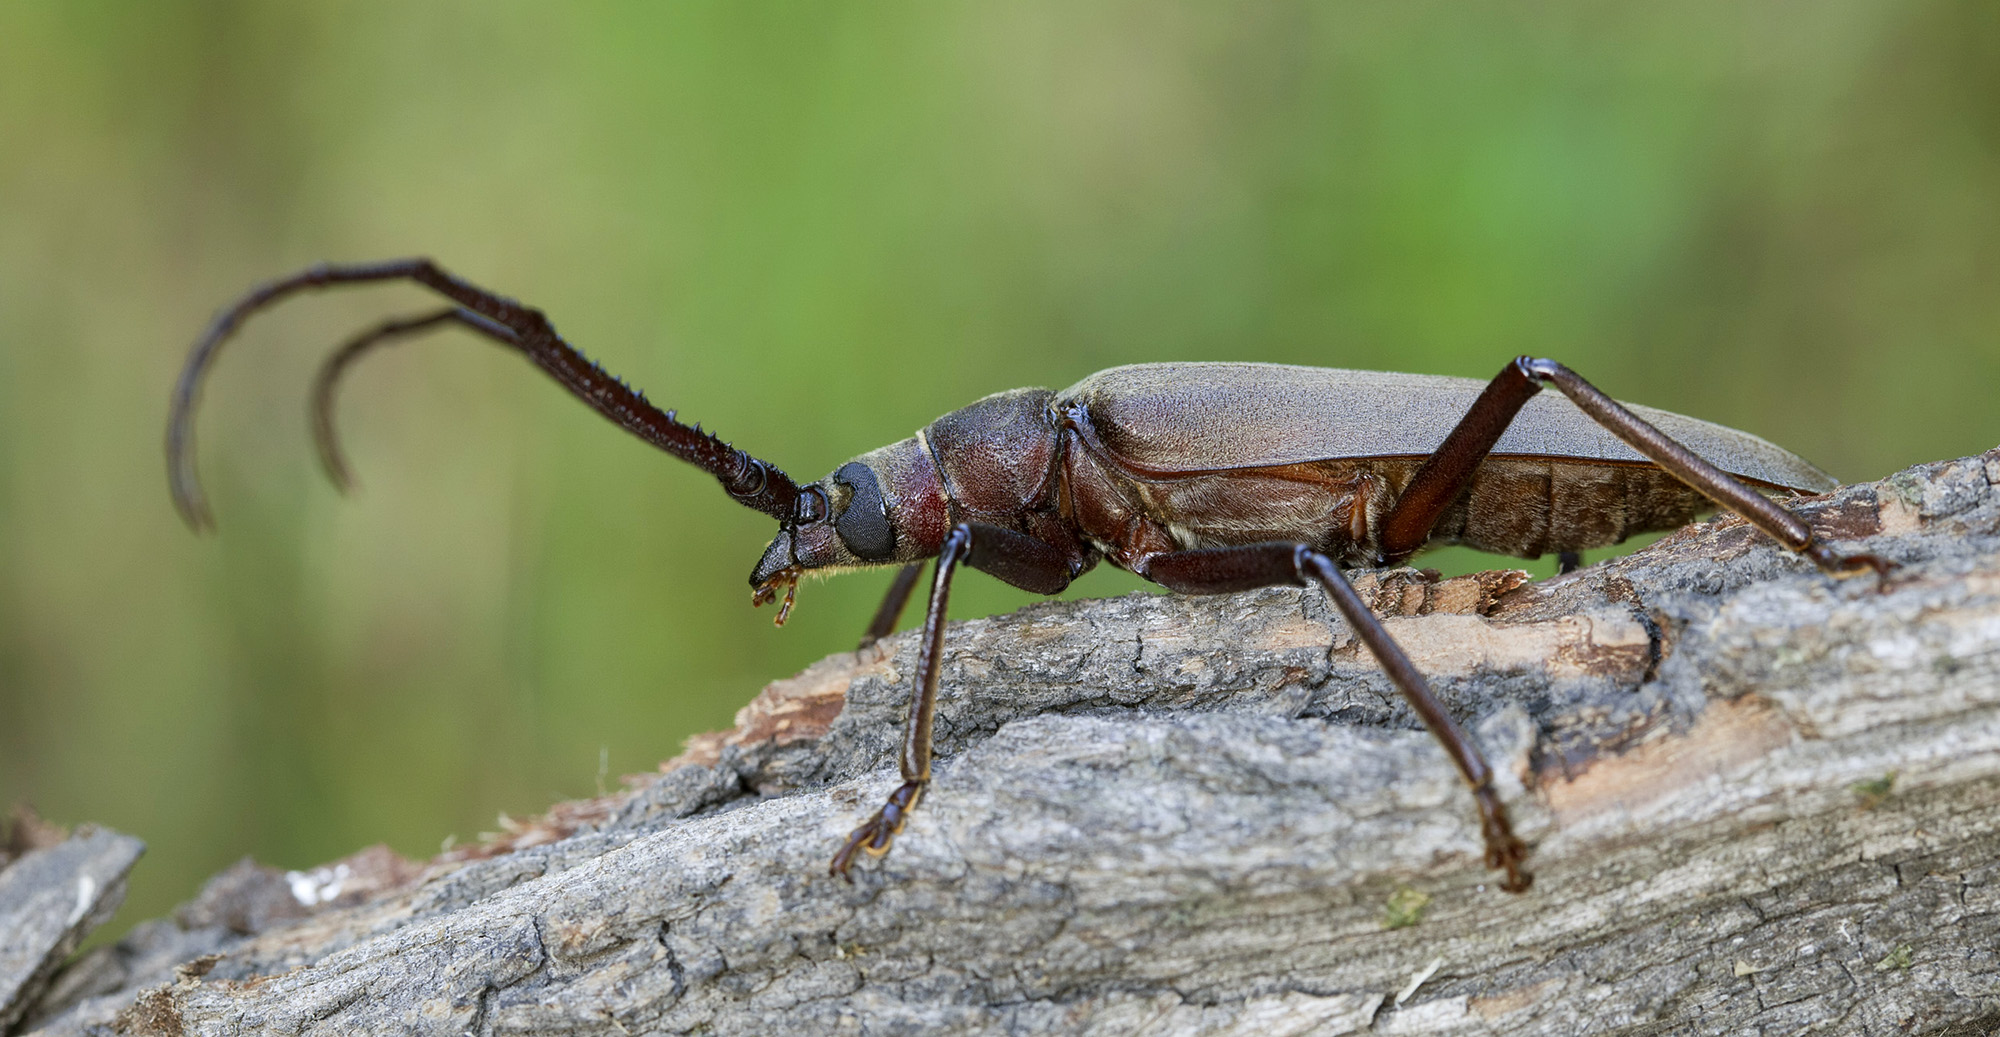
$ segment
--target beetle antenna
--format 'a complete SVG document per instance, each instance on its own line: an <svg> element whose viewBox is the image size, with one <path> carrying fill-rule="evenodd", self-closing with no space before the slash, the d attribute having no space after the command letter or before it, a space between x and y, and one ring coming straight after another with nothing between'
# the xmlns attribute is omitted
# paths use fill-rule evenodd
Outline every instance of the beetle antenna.
<svg viewBox="0 0 2000 1037"><path fill-rule="evenodd" d="M338 435L335 417L335 400L340 381L351 364L374 349L433 330L448 323L457 323L515 348L520 349L518 337L505 327L462 307L454 307L413 318L389 320L352 338L327 357L316 378L310 403L310 418L314 441L327 477L343 493L353 488L354 480Z"/></svg>
<svg viewBox="0 0 2000 1037"><path fill-rule="evenodd" d="M353 265L320 265L257 287L220 313L192 348L174 391L166 438L170 488L178 511L197 530L214 525L194 462L193 419L203 381L222 345L248 316L299 291L340 285L408 280L424 286L459 304L456 309L382 325L345 344L322 370L314 404L316 436L335 483L344 483L347 469L333 438L330 412L333 384L352 361L377 345L452 321L516 350L600 414L649 443L712 474L738 502L783 521L792 520L801 502L801 489L780 469L674 418L598 366L561 338L540 311L469 284L422 258Z"/></svg>

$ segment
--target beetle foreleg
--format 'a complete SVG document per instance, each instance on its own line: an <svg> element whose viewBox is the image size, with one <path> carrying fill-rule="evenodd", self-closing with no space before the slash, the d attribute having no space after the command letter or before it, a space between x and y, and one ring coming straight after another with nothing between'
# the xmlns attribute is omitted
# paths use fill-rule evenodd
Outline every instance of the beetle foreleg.
<svg viewBox="0 0 2000 1037"><path fill-rule="evenodd" d="M1304 544L1268 543L1243 546L1175 552L1152 557L1144 575L1176 591L1196 594L1223 593L1276 585L1317 583L1326 593L1455 764L1478 804L1488 867L1506 871L1502 888L1512 892L1526 891L1533 878L1523 867L1527 849L1512 832L1506 811L1493 786L1493 771L1471 740L1436 699L1423 676L1371 612L1330 557Z"/></svg>
<svg viewBox="0 0 2000 1037"><path fill-rule="evenodd" d="M855 829L830 864L829 873L845 878L857 852L879 855L886 853L930 779L933 722L941 667L941 650L951 581L959 564L972 550L973 532L970 524L961 523L947 535L938 557L917 660L913 696L900 763L904 782L866 823Z"/></svg>
<svg viewBox="0 0 2000 1037"><path fill-rule="evenodd" d="M942 647L951 581L961 563L991 573L1017 586L1052 594L1069 584L1070 568L1060 552L1037 539L999 527L973 522L960 522L947 534L938 556L916 666L915 692L906 728L900 764L904 782L866 823L855 829L830 864L829 873L845 879L858 851L878 856L887 852L930 780L934 717L941 670ZM898 578L899 585L907 575L912 582L918 566L909 566ZM899 596L892 586L891 601Z"/></svg>

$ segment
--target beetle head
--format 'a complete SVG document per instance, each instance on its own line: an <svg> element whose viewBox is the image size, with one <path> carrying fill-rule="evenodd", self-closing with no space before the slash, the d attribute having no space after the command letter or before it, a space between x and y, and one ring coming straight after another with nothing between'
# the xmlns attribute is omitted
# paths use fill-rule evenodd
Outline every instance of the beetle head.
<svg viewBox="0 0 2000 1037"><path fill-rule="evenodd" d="M795 596L797 581L806 574L830 575L855 569L905 564L935 555L944 539L947 511L943 486L920 439L911 438L855 458L802 491L792 517L785 521L750 575L754 603L760 605L784 595L777 619L782 624Z"/></svg>

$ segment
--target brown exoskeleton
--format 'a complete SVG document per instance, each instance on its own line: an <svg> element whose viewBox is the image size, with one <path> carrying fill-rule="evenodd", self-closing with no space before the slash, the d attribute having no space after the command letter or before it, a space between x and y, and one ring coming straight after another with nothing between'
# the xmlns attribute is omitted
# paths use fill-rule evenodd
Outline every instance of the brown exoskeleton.
<svg viewBox="0 0 2000 1037"><path fill-rule="evenodd" d="M1065 390L1021 389L995 394L937 419L911 438L865 453L804 488L771 465L661 411L567 345L540 312L467 283L423 259L319 267L261 286L223 312L193 348L174 395L166 443L173 499L195 528L210 525L191 450L193 412L203 377L221 344L249 314L300 290L364 282L414 280L454 302L454 307L382 325L352 340L326 362L315 393L315 433L335 482L347 483L331 422L331 394L344 367L382 342L454 323L514 349L622 428L715 476L737 502L777 518L781 527L750 575L755 603L779 598L781 623L806 571L903 566L863 644L891 630L926 558L938 558L920 642L916 686L900 760L903 783L834 855L830 870L845 877L858 852L886 853L928 784L948 589L961 564L1032 592L1055 594L1102 559L1181 593L1212 594L1283 584L1321 586L1452 758L1478 803L1488 867L1505 870L1504 888L1527 889L1526 849L1513 834L1486 761L1342 574L1342 567L1389 567L1430 546L1455 543L1522 558L1577 551L1684 524L1712 502L1728 508L1829 573L1890 566L1872 555L1836 555L1798 518L1759 491L1824 492L1836 482L1805 461L1748 433L1612 400L1558 362L1518 357L1486 385L1465 379L1257 364L1147 364L1102 371ZM1546 383L1568 398L1536 397Z"/></svg>

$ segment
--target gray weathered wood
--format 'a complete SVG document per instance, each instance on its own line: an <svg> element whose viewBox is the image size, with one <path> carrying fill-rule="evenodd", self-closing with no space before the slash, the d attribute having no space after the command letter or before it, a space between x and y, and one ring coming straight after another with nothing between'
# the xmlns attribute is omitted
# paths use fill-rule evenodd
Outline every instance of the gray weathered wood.
<svg viewBox="0 0 2000 1037"><path fill-rule="evenodd" d="M39 998L53 973L90 932L109 919L124 899L126 877L145 847L139 840L105 830L87 827L53 845L29 848L17 859L0 850L0 1033L8 1032Z"/></svg>
<svg viewBox="0 0 2000 1037"><path fill-rule="evenodd" d="M1876 551L1904 563L1879 594L1873 576L1832 581L1732 518L1684 530L1638 554L1537 584L1503 572L1434 583L1408 571L1365 578L1364 590L1495 760L1538 878L1526 896L1493 889L1467 795L1371 661L1315 594L1281 589L1213 599L1148 596L1039 606L954 626L947 640L936 784L890 856L859 866L852 886L825 877L828 855L897 782L893 759L915 649L907 634L860 655L837 655L765 690L732 733L699 739L663 773L606 799L574 804L418 868L377 853L317 878L238 870L187 910L77 964L82 979L39 1008L45 1034L78 1034L113 1020L127 1033L1290 1034L1391 1033L1494 1034L1985 1033L2000 1027L2000 450L1815 498L1805 511L1847 549ZM275 911L273 891L298 888L314 903ZM1390 928L1391 904L1418 923Z"/></svg>

